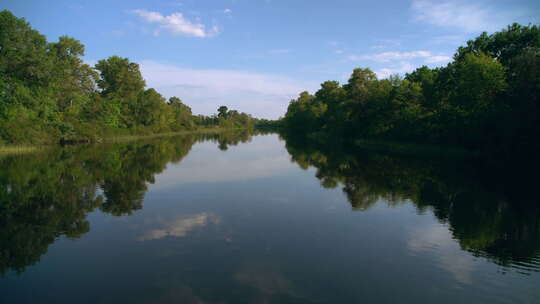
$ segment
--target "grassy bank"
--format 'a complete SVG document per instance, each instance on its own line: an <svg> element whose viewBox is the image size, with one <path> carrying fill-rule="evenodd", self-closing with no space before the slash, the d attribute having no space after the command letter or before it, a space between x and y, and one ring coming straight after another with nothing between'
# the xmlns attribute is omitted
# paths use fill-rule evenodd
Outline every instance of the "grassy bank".
<svg viewBox="0 0 540 304"><path fill-rule="evenodd" d="M40 149L42 147L40 146L17 146L13 145L15 146L0 146L0 155L15 154L22 154L27 153L34 152Z"/></svg>
<svg viewBox="0 0 540 304"><path fill-rule="evenodd" d="M202 129L180 131L176 132L171 132L148 134L130 135L132 134L124 135L113 135L105 137L97 141L92 141L99 143L106 143L123 142L146 139L184 135L193 134L216 134L229 131L240 130L243 128L200 128ZM0 145L0 156L2 155L19 154L35 152L51 147L58 146L58 142L53 144L43 145ZM74 141L74 144L81 143L89 143L85 141Z"/></svg>
<svg viewBox="0 0 540 304"><path fill-rule="evenodd" d="M176 136L180 135L197 134L215 134L224 132L229 131L237 130L241 130L243 128L234 128L230 129L220 128L201 128L203 129L189 130L174 132L170 132L150 134L132 135L125 135L111 136L103 139L103 142L120 142L144 139L154 138Z"/></svg>

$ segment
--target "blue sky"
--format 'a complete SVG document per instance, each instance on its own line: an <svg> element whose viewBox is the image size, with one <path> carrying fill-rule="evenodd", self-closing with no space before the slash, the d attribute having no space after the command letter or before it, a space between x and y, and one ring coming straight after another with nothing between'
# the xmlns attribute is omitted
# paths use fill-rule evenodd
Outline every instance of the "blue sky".
<svg viewBox="0 0 540 304"><path fill-rule="evenodd" d="M212 114L222 104L260 117L273 118L283 115L290 100L303 90L314 92L324 80L346 81L354 67L369 67L382 78L394 73L406 73L424 64L432 67L444 65L449 61L456 48L483 31L494 32L513 22L539 24L540 20L540 1L521 0L505 1L449 1L445 0L377 1L222 0L92 1L59 0L53 1L3 0L0 9L8 9L19 17L23 17L52 42L63 34L79 39L86 47L85 61L92 63L112 55L118 55L139 63L148 86L155 88L167 97L177 95L198 114Z"/></svg>

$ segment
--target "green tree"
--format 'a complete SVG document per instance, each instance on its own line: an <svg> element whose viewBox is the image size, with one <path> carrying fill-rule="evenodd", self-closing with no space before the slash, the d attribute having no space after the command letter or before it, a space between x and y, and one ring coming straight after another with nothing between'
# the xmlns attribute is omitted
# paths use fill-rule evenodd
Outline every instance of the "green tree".
<svg viewBox="0 0 540 304"><path fill-rule="evenodd" d="M369 97L370 86L377 81L377 77L375 73L368 68L356 68L351 75L347 83L344 87L348 94L348 97L355 102L361 103Z"/></svg>
<svg viewBox="0 0 540 304"><path fill-rule="evenodd" d="M53 72L55 83L55 98L57 101L59 109L63 110L69 107L77 106L80 103L87 102L96 89L96 83L98 76L97 72L88 65L84 63L79 57L84 55L84 46L76 39L65 36L61 36L58 42L48 44L49 54L53 56L54 66Z"/></svg>
<svg viewBox="0 0 540 304"><path fill-rule="evenodd" d="M98 81L98 85L102 90L102 94L107 97L111 96L128 99L134 98L142 91L143 91L146 84L139 69L139 65L130 61L126 58L122 58L117 56L112 56L107 59L99 60L95 67L100 73L100 80Z"/></svg>
<svg viewBox="0 0 540 304"><path fill-rule="evenodd" d="M478 55L485 54L498 60L503 64L506 65L515 57L528 48L533 47L540 48L540 27L537 25L531 25L525 26L515 23L500 31L490 35L485 32L473 40L469 40L466 46L459 47L453 58L457 61L462 60L464 56L471 53Z"/></svg>
<svg viewBox="0 0 540 304"><path fill-rule="evenodd" d="M427 66L423 66L418 68L412 72L406 74L405 78L406 80L420 84L424 96L423 101L423 105L427 110L432 111L436 110L438 105L438 101L436 97L436 88L435 86L440 69L431 69Z"/></svg>
<svg viewBox="0 0 540 304"><path fill-rule="evenodd" d="M193 121L191 108L183 103L180 98L176 97L171 97L168 104L172 108L173 116L173 120L171 128L173 130L188 129L192 129L195 123Z"/></svg>
<svg viewBox="0 0 540 304"><path fill-rule="evenodd" d="M0 12L0 74L12 79L20 81L29 86L46 85L50 79L51 62L47 53L47 42L44 36L37 31L31 28L29 24L22 18L17 18L10 11L4 10Z"/></svg>
<svg viewBox="0 0 540 304"><path fill-rule="evenodd" d="M229 109L225 106L220 106L218 109L218 117L227 118L228 110Z"/></svg>
<svg viewBox="0 0 540 304"><path fill-rule="evenodd" d="M448 102L441 112L444 118L444 126L448 136L452 141L472 147L479 144L479 139L490 133L490 125L500 110L502 105L499 101L508 86L506 80L505 69L503 65L496 60L484 54L477 55L471 54L467 54L463 59L455 63L451 68L452 78L450 81L452 87L448 94ZM490 139L484 138L483 142Z"/></svg>
<svg viewBox="0 0 540 304"><path fill-rule="evenodd" d="M124 58L114 56L98 61L94 69L83 62L84 46L81 42L71 37L61 36L57 42L48 43L43 35L33 29L24 19L16 17L8 11L0 11L0 144L33 144L63 142L79 142L98 141L108 136L190 130L198 127L251 128L254 120L251 116L235 111L229 114L227 108L221 109L219 117L198 116L194 118L189 107L176 97L171 98L168 105L164 98L154 89L145 89L145 82L139 69L139 65Z"/></svg>

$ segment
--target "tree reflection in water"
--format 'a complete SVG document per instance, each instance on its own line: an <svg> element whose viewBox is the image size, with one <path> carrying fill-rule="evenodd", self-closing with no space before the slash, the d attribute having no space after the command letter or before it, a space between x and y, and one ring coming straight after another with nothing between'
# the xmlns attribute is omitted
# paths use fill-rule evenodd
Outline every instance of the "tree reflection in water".
<svg viewBox="0 0 540 304"><path fill-rule="evenodd" d="M286 147L293 161L304 169L311 167L316 168L316 175L323 187L330 188L341 186L353 210L366 210L378 203L385 203L391 206L412 202L420 213L430 209L441 223L447 223L453 236L459 243L461 247L476 256L483 256L500 265L517 269L526 273L540 271L540 204L533 194L533 186L529 185L534 179L527 179L514 173L502 171L486 173L482 170L473 170L474 166L468 160L421 159L378 153L370 153L360 150L336 149L340 145L326 146L311 146L304 141L284 135L286 139Z"/></svg>
<svg viewBox="0 0 540 304"><path fill-rule="evenodd" d="M163 171L168 163L179 163L189 152L195 142L210 140L217 142L220 147L234 145L251 140L252 131L239 130L209 135L193 135L132 142L86 146L71 146L33 154L6 156L0 159L0 229L0 274L12 270L20 273L24 271L26 266L37 263L46 252L49 246L59 237L77 238L89 231L90 225L86 218L88 213L98 209L115 216L129 215L142 208L147 185L154 182L154 176Z"/></svg>
<svg viewBox="0 0 540 304"><path fill-rule="evenodd" d="M540 270L540 207L532 192L533 186L503 176L516 176L503 172L486 175L474 170L467 161L449 160L421 160L412 158L325 147L316 147L286 137L286 147L293 161L304 169L315 167L317 177L325 188L341 187L354 210L366 210L378 203L385 203L391 206L412 202L419 212L431 210L438 220L449 225L451 233L463 249L503 266L517 269L526 273ZM252 134L247 130L209 135L195 135L122 143L60 148L33 154L0 157L0 262L0 275L9 271L23 272L26 266L37 263L54 241L60 237L77 238L89 231L90 225L86 218L88 213L97 210L116 216L130 215L142 208L148 183L153 183L155 175L162 172L168 163L179 163L189 152L195 142L209 140L215 142L219 149L226 150L229 146L250 141ZM182 232L170 224L157 233L173 234ZM187 224L181 219L183 227Z"/></svg>

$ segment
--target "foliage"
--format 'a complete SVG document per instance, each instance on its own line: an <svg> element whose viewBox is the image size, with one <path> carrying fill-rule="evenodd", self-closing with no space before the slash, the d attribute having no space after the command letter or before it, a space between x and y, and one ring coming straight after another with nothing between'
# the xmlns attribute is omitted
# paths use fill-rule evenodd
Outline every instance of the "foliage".
<svg viewBox="0 0 540 304"><path fill-rule="evenodd" d="M404 79L395 75L387 79L378 79L370 69L355 69L347 83L342 85L335 81L325 81L314 95L303 91L298 98L291 101L281 124L284 132L322 142L339 140L350 143L366 139L401 141L426 144L455 145L468 149L502 155L521 153L535 155L540 149L537 139L540 135L540 112L538 96L540 96L540 27L534 25L524 26L514 24L505 29L491 35L484 33L457 50L453 62L442 68L431 69L425 66L405 75Z"/></svg>
<svg viewBox="0 0 540 304"><path fill-rule="evenodd" d="M85 49L81 42L71 37L61 36L57 42L49 42L23 19L16 17L8 11L0 11L0 144L43 144L59 142L85 142L100 141L105 137L121 135L173 132L213 127L220 128L249 128L253 126L253 118L247 114L231 110L224 106L220 107L218 116L193 116L190 108L177 97L170 97L168 104L165 98L153 88L147 88L138 65L127 58L114 56L98 61L94 68L84 63L82 58Z"/></svg>

